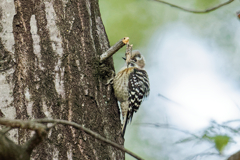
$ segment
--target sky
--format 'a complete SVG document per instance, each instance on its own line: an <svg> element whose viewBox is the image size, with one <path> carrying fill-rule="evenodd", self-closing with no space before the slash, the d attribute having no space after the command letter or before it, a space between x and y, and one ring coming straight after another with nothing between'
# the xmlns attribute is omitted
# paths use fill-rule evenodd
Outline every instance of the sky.
<svg viewBox="0 0 240 160"><path fill-rule="evenodd" d="M179 129L192 133L198 133L208 127L213 119L218 123L222 123L229 120L238 119L240 114L240 103L239 99L240 93L236 86L234 81L219 71L219 60L214 53L219 53L218 48L211 48L205 40L195 36L189 27L180 22L175 22L160 28L153 36L149 42L147 59L146 68L148 72L151 86L150 96L143 103L141 107L135 116L136 120L127 128L126 137L126 147L130 148L144 157L150 156L153 159L180 159L184 159L196 154L212 152L217 153L212 144L207 142L198 143L195 141L188 143L174 144L183 137L188 137L189 135L176 130L146 126L141 123L167 124ZM238 138L234 137L235 143L228 145L224 152L226 156L231 154L239 150ZM145 148L139 143L133 140L133 134L138 134L142 142L146 144ZM227 157L209 156L210 159L224 159ZM134 128L140 125L140 129ZM128 155L126 159L131 159Z"/></svg>

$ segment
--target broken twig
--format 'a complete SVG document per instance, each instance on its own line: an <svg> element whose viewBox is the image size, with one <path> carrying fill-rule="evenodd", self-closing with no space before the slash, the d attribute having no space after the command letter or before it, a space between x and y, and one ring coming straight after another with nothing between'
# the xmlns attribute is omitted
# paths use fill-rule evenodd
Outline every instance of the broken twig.
<svg viewBox="0 0 240 160"><path fill-rule="evenodd" d="M100 62L102 62L113 55L115 53L121 48L129 42L129 37L125 37L119 41L111 47L105 52L100 56Z"/></svg>

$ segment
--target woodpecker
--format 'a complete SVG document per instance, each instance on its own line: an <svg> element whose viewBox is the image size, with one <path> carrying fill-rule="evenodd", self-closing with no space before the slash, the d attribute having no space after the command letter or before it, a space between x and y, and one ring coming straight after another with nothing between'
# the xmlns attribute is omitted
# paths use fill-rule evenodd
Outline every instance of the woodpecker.
<svg viewBox="0 0 240 160"><path fill-rule="evenodd" d="M144 68L145 64L145 60L143 56L140 52L136 50L137 51L132 51L132 55L126 55L126 58L122 58L126 61L126 66L121 69L117 74L113 80L114 93L119 102L121 107L123 120L122 131L122 136L124 136L126 128L128 122L132 122L131 121L133 117L133 113L136 112L139 108L143 99L148 96L150 91L150 87L148 75L145 69Z"/></svg>

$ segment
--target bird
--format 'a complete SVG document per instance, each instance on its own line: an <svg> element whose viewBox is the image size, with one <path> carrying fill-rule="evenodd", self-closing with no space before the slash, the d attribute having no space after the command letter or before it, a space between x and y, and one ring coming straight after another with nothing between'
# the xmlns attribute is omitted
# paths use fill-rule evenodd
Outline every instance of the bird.
<svg viewBox="0 0 240 160"><path fill-rule="evenodd" d="M120 103L122 114L123 123L122 128L122 135L124 138L124 136L126 129L127 124L132 121L133 115L139 108L144 98L149 96L150 91L150 87L148 75L145 69L144 70L145 64L145 60L142 54L137 50L133 50L131 54L126 54L126 57L122 57L125 61L126 62L124 67L117 73L113 80L113 84L114 92L115 96Z"/></svg>

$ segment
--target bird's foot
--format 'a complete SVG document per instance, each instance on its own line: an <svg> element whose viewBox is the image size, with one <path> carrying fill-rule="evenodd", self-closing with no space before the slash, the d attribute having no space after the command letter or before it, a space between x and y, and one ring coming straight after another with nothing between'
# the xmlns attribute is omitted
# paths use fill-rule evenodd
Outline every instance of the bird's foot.
<svg viewBox="0 0 240 160"><path fill-rule="evenodd" d="M115 77L115 73L112 69L111 71L111 77L107 82L105 85L107 85L111 84L112 86L114 78Z"/></svg>

